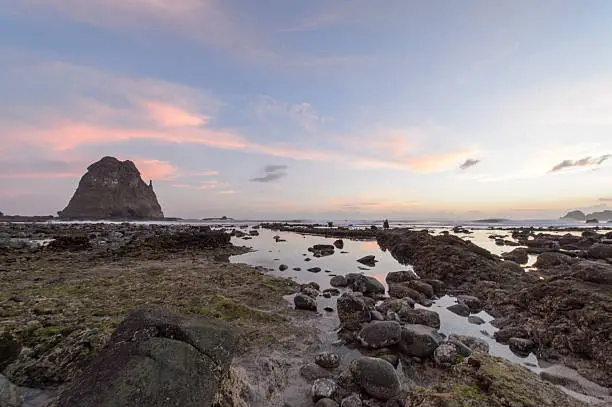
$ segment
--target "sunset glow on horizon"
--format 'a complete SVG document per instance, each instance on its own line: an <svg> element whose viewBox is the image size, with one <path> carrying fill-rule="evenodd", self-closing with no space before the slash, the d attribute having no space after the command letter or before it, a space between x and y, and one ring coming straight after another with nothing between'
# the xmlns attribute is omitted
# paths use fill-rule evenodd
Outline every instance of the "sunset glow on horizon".
<svg viewBox="0 0 612 407"><path fill-rule="evenodd" d="M557 218L570 209L597 210L612 209L612 2L559 0L451 2L340 0L287 1L143 0L7 0L0 11L0 211L6 214L48 215L64 208L89 165L107 155L134 161L146 182L151 179L165 215L189 218L210 217L312 219L474 219L496 217L519 219Z"/></svg>

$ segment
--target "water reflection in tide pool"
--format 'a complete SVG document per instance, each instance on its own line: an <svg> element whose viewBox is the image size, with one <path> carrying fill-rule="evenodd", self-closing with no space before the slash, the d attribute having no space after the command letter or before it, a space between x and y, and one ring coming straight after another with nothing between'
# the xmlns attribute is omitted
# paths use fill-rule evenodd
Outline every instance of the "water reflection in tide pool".
<svg viewBox="0 0 612 407"><path fill-rule="evenodd" d="M393 258L389 252L383 252L375 241L356 241L343 239L344 245L343 249L335 249L334 255L316 258L307 249L316 244L332 244L338 239L315 236L304 236L291 232L278 232L267 230L259 230L260 235L250 240L244 240L240 238L232 238L232 243L237 246L246 246L252 248L253 252L231 257L230 262L235 263L244 263L269 269L271 274L292 279L301 284L315 281L322 289L329 288L330 274L345 275L349 273L363 273L374 277L386 286L385 279L388 272L411 269L411 266L402 266ZM367 255L375 255L377 262L375 267L367 267L356 261ZM309 272L308 269L317 267L322 270L317 273ZM273 237L277 235L286 242L276 242ZM283 264L289 267L286 271L280 271L279 268ZM296 272L294 268L301 268Z"/></svg>
<svg viewBox="0 0 612 407"><path fill-rule="evenodd" d="M307 249L316 244L331 244L338 239L315 236L305 236L291 232L278 232L261 229L259 235L250 240L232 237L232 243L238 246L242 245L252 248L252 252L229 258L232 263L242 263L267 268L272 275L289 278L301 284L315 281L320 285L322 290L330 287L330 274L345 275L349 273L362 273L375 277L387 287L385 279L388 272L411 269L411 266L403 266L394 259L389 252L383 252L375 241L355 241L344 239L344 249L336 249L334 255L316 258ZM522 364L534 370L539 369L536 357L532 354L523 358L513 353L507 345L499 344L492 337L497 329L489 323L494 319L484 311L476 315L486 322L481 325L470 324L466 317L459 316L445 309L456 302L454 297L444 296L434 302L431 308L440 315L441 325L440 332L446 335L453 333L472 336L483 339L489 344L491 355L503 357L515 363ZM336 313L323 311L325 307L336 308L336 296L329 299L320 296L317 300L320 316L321 339L325 342L334 342L336 338L335 332L340 324ZM514 248L496 246L493 240L488 238L492 231L480 230L469 236L473 242L497 254ZM374 255L378 261L375 267L365 267L356 260L367 255ZM307 270L316 267L320 268L322 272L312 273ZM286 242L276 242L273 236L279 236ZM284 271L278 270L281 264L287 265L288 269ZM299 266L300 271L292 270ZM350 290L340 288L341 292ZM292 295L288 299L292 302ZM305 261L306 257L312 260Z"/></svg>

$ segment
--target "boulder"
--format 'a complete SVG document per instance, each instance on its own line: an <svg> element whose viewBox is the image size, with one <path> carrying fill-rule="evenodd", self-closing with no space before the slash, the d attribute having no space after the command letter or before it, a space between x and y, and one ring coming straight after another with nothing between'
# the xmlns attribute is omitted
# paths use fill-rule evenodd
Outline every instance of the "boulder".
<svg viewBox="0 0 612 407"><path fill-rule="evenodd" d="M339 240L334 241L333 245L338 249L341 250L344 248L344 243L342 239L337 239Z"/></svg>
<svg viewBox="0 0 612 407"><path fill-rule="evenodd" d="M282 264L279 266L279 270L282 271L284 271L288 269L288 266L284 264Z"/></svg>
<svg viewBox="0 0 612 407"><path fill-rule="evenodd" d="M373 322L365 326L358 334L357 338L360 342L362 346L374 349L378 349L398 344L401 338L401 327L399 323L392 321L386 321L382 322Z"/></svg>
<svg viewBox="0 0 612 407"><path fill-rule="evenodd" d="M345 277L340 275L339 275L332 277L330 281L330 285L333 287L346 287L348 283L347 282Z"/></svg>
<svg viewBox="0 0 612 407"><path fill-rule="evenodd" d="M316 300L306 294L298 293L294 298L295 309L314 311L318 310L317 309L317 304Z"/></svg>
<svg viewBox="0 0 612 407"><path fill-rule="evenodd" d="M513 352L521 355L525 355L530 353L535 347L535 343L531 339L519 338L513 337L508 340L508 344L510 348Z"/></svg>
<svg viewBox="0 0 612 407"><path fill-rule="evenodd" d="M164 215L159 204L151 182L147 185L141 178L140 173L132 161L126 161L122 162L113 157L104 157L99 161L89 166L87 172L81 179L74 195L65 209L59 213L60 218L69 219L163 219Z"/></svg>
<svg viewBox="0 0 612 407"><path fill-rule="evenodd" d="M583 261L577 263L572 266L571 270L575 278L592 283L612 285L612 267L609 263L596 261Z"/></svg>
<svg viewBox="0 0 612 407"><path fill-rule="evenodd" d="M351 331L355 331L361 329L361 324L365 322L369 322L371 319L369 308L364 298L353 293L344 293L337 299L337 310L340 321L344 329Z"/></svg>
<svg viewBox="0 0 612 407"><path fill-rule="evenodd" d="M319 292L317 289L313 288L310 286L302 286L300 290L301 293L306 295L314 299L315 299L319 296Z"/></svg>
<svg viewBox="0 0 612 407"><path fill-rule="evenodd" d="M430 284L423 282L419 280L413 280L406 283L407 286L414 289L419 292L426 296L428 298L433 298L435 293L433 288Z"/></svg>
<svg viewBox="0 0 612 407"><path fill-rule="evenodd" d="M177 405L184 406L209 406L213 404L219 382L227 371L236 347L237 337L233 330L218 321L200 317L178 315L162 308L144 308L131 312L113 333L106 348L96 355L93 359L62 393L58 402L59 407L88 406L132 406L136 407Z"/></svg>
<svg viewBox="0 0 612 407"><path fill-rule="evenodd" d="M21 346L20 342L9 333L5 331L0 336L0 373L7 366L17 359L21 350Z"/></svg>
<svg viewBox="0 0 612 407"><path fill-rule="evenodd" d="M512 261L507 260L502 262L497 266L498 273L499 272L509 276L513 276L525 274L523 269L519 264Z"/></svg>
<svg viewBox="0 0 612 407"><path fill-rule="evenodd" d="M331 255L333 255L335 251L334 250L334 246L332 245L319 244L307 249L309 250L308 251L312 252L314 257L323 257Z"/></svg>
<svg viewBox="0 0 612 407"><path fill-rule="evenodd" d="M385 280L388 284L393 283L398 283L405 282L418 279L419 278L414 271L410 270L400 270L402 271L390 272L386 276Z"/></svg>
<svg viewBox="0 0 612 407"><path fill-rule="evenodd" d="M349 369L355 383L359 385L363 392L376 399L381 400L387 400L397 395L400 390L400 384L398 376L393 366L388 362L379 358L365 357L361 357L351 362Z"/></svg>
<svg viewBox="0 0 612 407"><path fill-rule="evenodd" d="M461 359L461 355L458 354L457 348L454 344L450 343L443 343L435 349L433 357L435 364L440 367L445 368L449 367L454 364L458 363Z"/></svg>
<svg viewBox="0 0 612 407"><path fill-rule="evenodd" d="M397 298L409 298L414 301L418 303L423 303L426 298L423 294L419 292L414 289L409 287L402 283L393 283L389 285L388 293L390 297Z"/></svg>
<svg viewBox="0 0 612 407"><path fill-rule="evenodd" d="M589 248L588 253L588 257L595 259L612 259L612 244L605 244L597 243Z"/></svg>
<svg viewBox="0 0 612 407"><path fill-rule="evenodd" d="M358 262L365 265L370 267L374 267L377 260L375 260L375 256L373 255L367 255L357 260L357 262Z"/></svg>
<svg viewBox="0 0 612 407"><path fill-rule="evenodd" d="M340 364L340 357L337 353L329 352L322 352L315 356L315 363L320 366L327 369L332 369L337 368Z"/></svg>
<svg viewBox="0 0 612 407"><path fill-rule="evenodd" d="M324 292L322 293L326 294L330 294L330 296L338 296L340 295L340 291L338 289L334 288L329 288L322 291Z"/></svg>
<svg viewBox="0 0 612 407"><path fill-rule="evenodd" d="M410 324L402 327L401 339L399 345L400 350L405 354L409 356L415 356L421 358L426 358L431 356L440 343L440 337L436 330L428 326L415 324Z"/></svg>
<svg viewBox="0 0 612 407"><path fill-rule="evenodd" d="M312 386L311 391L312 398L315 403L322 399L333 399L337 391L337 386L334 380L327 378L316 379Z"/></svg>
<svg viewBox="0 0 612 407"><path fill-rule="evenodd" d="M328 370L314 363L310 363L303 365L300 369L300 375L309 382L312 382L318 379L323 378L330 378L334 376L334 374Z"/></svg>
<svg viewBox="0 0 612 407"><path fill-rule="evenodd" d="M339 405L334 400L327 398L322 398L324 399L320 399L315 405L315 407L338 407Z"/></svg>
<svg viewBox="0 0 612 407"><path fill-rule="evenodd" d="M459 304L461 304L465 305L469 308L470 312L475 313L481 312L483 308L482 303L480 299L474 296L464 295L459 295L456 297Z"/></svg>
<svg viewBox="0 0 612 407"><path fill-rule="evenodd" d="M574 264L577 260L565 254L557 252L544 252L538 256L537 260L534 265L534 267L543 269L561 266L566 266Z"/></svg>
<svg viewBox="0 0 612 407"><path fill-rule="evenodd" d="M458 303L447 307L447 311L448 310L460 316L467 317L470 315L470 309L467 305Z"/></svg>
<svg viewBox="0 0 612 407"><path fill-rule="evenodd" d="M470 349L473 352L489 353L489 344L485 340L478 338L470 336L457 334L450 334L447 341L459 346L463 345Z"/></svg>
<svg viewBox="0 0 612 407"><path fill-rule="evenodd" d="M518 264L526 264L528 261L528 253L527 249L523 248L517 248L508 253L502 253L502 259L512 261Z"/></svg>
<svg viewBox="0 0 612 407"><path fill-rule="evenodd" d="M362 401L358 394L353 393L349 396L343 399L341 403L341 407L362 407L363 405Z"/></svg>
<svg viewBox="0 0 612 407"><path fill-rule="evenodd" d="M351 273L347 275L347 281L348 285L352 290L356 292L360 292L367 296L375 296L384 295L385 291L385 287L374 277L362 275L362 274Z"/></svg>
<svg viewBox="0 0 612 407"><path fill-rule="evenodd" d="M483 319L475 315L471 315L469 316L468 317L468 322L472 324L479 325L484 324L485 322Z"/></svg>
<svg viewBox="0 0 612 407"><path fill-rule="evenodd" d="M414 309L407 307L402 307L397 313L401 321L405 323L412 324L425 325L434 328L439 329L441 325L440 320L439 314L437 312L425 309Z"/></svg>
<svg viewBox="0 0 612 407"><path fill-rule="evenodd" d="M393 298L386 299L381 303L376 306L376 309L380 312L385 315L390 311L397 313L403 308L408 308L413 310L415 303L411 298L406 297L401 299Z"/></svg>

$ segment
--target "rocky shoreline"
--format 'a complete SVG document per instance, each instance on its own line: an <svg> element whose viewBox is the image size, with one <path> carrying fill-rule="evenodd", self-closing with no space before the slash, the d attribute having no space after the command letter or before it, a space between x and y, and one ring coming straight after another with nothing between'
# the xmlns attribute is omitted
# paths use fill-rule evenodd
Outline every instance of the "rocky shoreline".
<svg viewBox="0 0 612 407"><path fill-rule="evenodd" d="M378 241L382 248L389 250L400 263L413 265L415 272L424 279L442 280L449 292L477 296L485 310L495 317L494 325L500 329L495 338L502 343L521 343L525 350L533 350L541 359L573 367L584 376L606 387L612 387L612 321L612 254L612 245L601 243L611 236L588 231L577 237L553 235L538 235L529 244L550 245L551 250L566 246L575 257L556 251L544 251L537 260L538 274L526 272L517 262L502 259L471 243L454 236L433 236L425 232L395 230L378 236Z"/></svg>
<svg viewBox="0 0 612 407"><path fill-rule="evenodd" d="M550 381L580 390L578 383L559 383L564 379L551 375L544 380L525 368L488 355L488 344L467 336L438 334L439 315L428 308L434 299L448 292L458 297L457 314L469 315L483 308L496 317L497 339L519 350L536 352L540 358L572 366L587 378L610 387L610 264L601 258L607 236L589 234L573 240L540 235L540 242L553 239L552 252L539 257L538 276L453 235L439 236L408 230L338 230L334 228L298 227L325 236L376 240L400 262L413 265L415 272L388 272L386 280L389 293L377 279L355 273L332 277L334 288L323 290L316 284L301 284L264 274L265 270L228 262L228 257L248 250L231 245L230 236L257 237L257 227L242 233L240 227L216 231L204 226L116 224L0 224L0 294L0 371L11 383L0 381L0 406L21 406L29 398L47 396L46 405L176 405L257 406L484 406L582 406L586 404L568 396ZM322 347L317 325L318 297L338 298L335 308L341 324L337 342L330 348ZM312 246L313 255L329 256L335 246ZM285 296L297 293L292 299L296 309L289 307ZM128 366L106 371L104 366ZM158 388L174 389L162 395Z"/></svg>

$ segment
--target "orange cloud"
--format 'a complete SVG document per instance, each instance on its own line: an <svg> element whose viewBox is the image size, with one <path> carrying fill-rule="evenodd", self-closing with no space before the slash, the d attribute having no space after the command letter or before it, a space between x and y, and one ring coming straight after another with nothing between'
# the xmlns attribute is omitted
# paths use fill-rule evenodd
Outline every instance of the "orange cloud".
<svg viewBox="0 0 612 407"><path fill-rule="evenodd" d="M145 180L171 180L176 178L179 176L177 168L165 161L155 160L145 160L135 159L134 162L141 174L141 177Z"/></svg>
<svg viewBox="0 0 612 407"><path fill-rule="evenodd" d="M26 140L46 145L58 151L71 149L84 144L105 143L113 143L130 140L141 139L157 140L174 143L187 143L200 144L211 147L226 149L243 149L249 144L241 137L235 135L228 131L191 127L179 130L173 129L162 130L154 129L134 129L105 126L97 126L87 123L72 122L74 123L66 123L42 130L34 130L17 132L21 141Z"/></svg>
<svg viewBox="0 0 612 407"><path fill-rule="evenodd" d="M163 127L173 127L200 126L206 124L208 117L194 115L176 106L173 106L169 104L153 102L144 102L143 104L148 111L151 119L157 124Z"/></svg>
<svg viewBox="0 0 612 407"><path fill-rule="evenodd" d="M451 168L455 168L475 151L472 150L462 149L448 152L408 158L406 162L407 167L413 171L425 173L442 171Z"/></svg>

